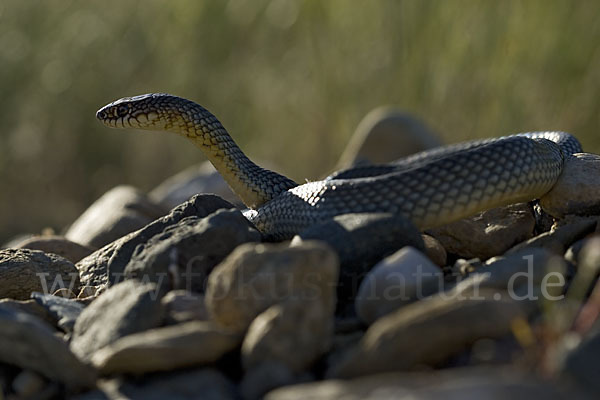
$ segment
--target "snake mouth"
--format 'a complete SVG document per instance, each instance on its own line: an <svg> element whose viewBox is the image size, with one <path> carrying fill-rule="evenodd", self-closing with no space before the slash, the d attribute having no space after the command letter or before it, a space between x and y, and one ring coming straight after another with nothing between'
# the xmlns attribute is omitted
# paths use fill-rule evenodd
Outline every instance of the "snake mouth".
<svg viewBox="0 0 600 400"><path fill-rule="evenodd" d="M105 108L98 110L96 113L96 118L102 122L103 122L107 119L108 115L104 109Z"/></svg>
<svg viewBox="0 0 600 400"><path fill-rule="evenodd" d="M113 102L103 107L96 112L96 118L100 121L105 125L111 127L124 127L129 126L122 123L127 116L129 110L123 110L123 106L115 106Z"/></svg>

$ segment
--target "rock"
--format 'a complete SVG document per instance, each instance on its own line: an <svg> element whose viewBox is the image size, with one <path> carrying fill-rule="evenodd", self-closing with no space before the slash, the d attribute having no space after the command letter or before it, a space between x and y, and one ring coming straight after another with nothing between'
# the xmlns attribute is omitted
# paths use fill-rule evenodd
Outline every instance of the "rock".
<svg viewBox="0 0 600 400"><path fill-rule="evenodd" d="M76 320L84 309L83 305L75 300L72 300L57 296L51 295L45 295L41 293L33 293L32 298L41 306L45 309L50 316L54 319L56 326L66 332L72 332Z"/></svg>
<svg viewBox="0 0 600 400"><path fill-rule="evenodd" d="M288 248L284 245L250 244L241 245L220 264L213 271L209 277L206 295L206 305L214 321L232 330L240 332L245 331L254 318L271 306L292 298L309 301L324 310L328 310L335 306L335 295L334 290L338 275L338 261L334 252L325 244L314 242L306 242L301 246Z"/></svg>
<svg viewBox="0 0 600 400"><path fill-rule="evenodd" d="M0 307L12 308L17 312L21 312L36 317L41 320L51 325L54 324L55 320L52 316L49 315L47 310L36 302L35 300L26 300L0 299Z"/></svg>
<svg viewBox="0 0 600 400"><path fill-rule="evenodd" d="M424 243L425 249L425 253L433 263L440 267L446 266L447 260L447 253L445 249L442 245L438 240L431 236L426 234L421 234Z"/></svg>
<svg viewBox="0 0 600 400"><path fill-rule="evenodd" d="M508 298L519 302L523 311L528 314L532 314L540 310L540 306L559 301L563 299L566 286L569 281L569 270L563 258L543 248L530 248L502 257L495 257L490 259L483 265L479 266L464 279L458 278L454 284L447 282L445 295L453 298L467 292L467 297L482 290L492 290L494 300L500 300Z"/></svg>
<svg viewBox="0 0 600 400"><path fill-rule="evenodd" d="M200 193L209 194L214 194L239 207L244 208L240 200L232 191L226 182L209 161L206 161L200 164L192 166L167 179L149 193L149 197L155 202L160 204L169 209L183 203L195 195Z"/></svg>
<svg viewBox="0 0 600 400"><path fill-rule="evenodd" d="M410 221L388 213L364 213L360 214L345 214L337 216L321 224L315 225L302 232L295 239L296 243L300 240L320 240L326 242L338 253L341 263L349 263L358 258L367 263L374 263L395 251L405 246L412 246L422 251L424 250L423 240L419 232Z"/></svg>
<svg viewBox="0 0 600 400"><path fill-rule="evenodd" d="M315 299L289 300L285 302L273 305L256 317L249 326L248 331L242 345L242 362L245 370L250 371L264 363L274 362L283 365L290 370L296 373L302 372L327 351L331 346L334 328L333 316L334 312L334 302L329 302L330 308L324 308L320 298Z"/></svg>
<svg viewBox="0 0 600 400"><path fill-rule="evenodd" d="M513 290L522 285L528 285L532 288L548 280L548 275L550 272L561 273L563 285L566 281L564 274L566 270L566 266L562 258L543 248L524 248L523 250L509 254L505 257L495 257L487 261L485 265L475 270L475 274L484 274L486 277L483 284L487 287L506 289Z"/></svg>
<svg viewBox="0 0 600 400"><path fill-rule="evenodd" d="M532 237L536 223L532 208L528 203L521 203L487 210L470 217L427 231L434 237L438 239L447 252L466 258L477 258L484 260L502 254L514 245Z"/></svg>
<svg viewBox="0 0 600 400"><path fill-rule="evenodd" d="M37 236L33 234L17 234L1 244L0 245L0 249L18 248L19 245L25 241L26 241Z"/></svg>
<svg viewBox="0 0 600 400"><path fill-rule="evenodd" d="M591 394L597 395L600 390L600 382L598 378L599 367L597 358L600 353L600 324L597 323L594 329L579 341L574 347L572 343L565 349L565 354L562 355L563 361L561 367L562 374L569 377L582 385ZM578 340L571 337L570 343Z"/></svg>
<svg viewBox="0 0 600 400"><path fill-rule="evenodd" d="M309 374L295 374L285 365L273 362L263 363L247 372L240 385L241 392L243 399L247 400L262 399L266 393L278 387L306 382L314 380Z"/></svg>
<svg viewBox="0 0 600 400"><path fill-rule="evenodd" d="M236 348L241 343L241 336L227 331L218 327L213 323L205 321L193 321L172 326L157 328L128 335L121 338L95 352L91 359L94 366L103 374L131 373L136 374L158 371L166 371L187 366L208 364L216 361L228 352Z"/></svg>
<svg viewBox="0 0 600 400"><path fill-rule="evenodd" d="M84 360L89 359L94 352L124 336L156 327L162 322L163 312L160 297L161 293L155 284L149 283L143 284L133 280L128 280L110 288L85 308L76 321L71 342L71 348L74 353Z"/></svg>
<svg viewBox="0 0 600 400"><path fill-rule="evenodd" d="M78 262L76 266L79 271L81 283L83 287L94 287L109 285L108 266L112 262L115 251L128 243L134 238L139 231L123 237L101 248ZM117 279L122 279L125 265L123 265Z"/></svg>
<svg viewBox="0 0 600 400"><path fill-rule="evenodd" d="M260 232L253 228L239 210L231 209L229 210L219 210L202 219L194 216L184 218L177 223L168 227L145 242L137 246L129 262L125 268L125 279L146 279L159 285L166 285L170 288L183 289L200 293L204 292L207 277L214 267L239 245L248 242L259 242L261 238Z"/></svg>
<svg viewBox="0 0 600 400"><path fill-rule="evenodd" d="M35 291L47 293L51 293L60 288L76 289L79 285L79 275L77 270L71 262L64 258L54 254L47 254L41 251L24 249L6 249L0 251L0 298L11 298L19 300L29 299L31 293Z"/></svg>
<svg viewBox="0 0 600 400"><path fill-rule="evenodd" d="M379 318L405 305L435 293L442 289L444 278L441 269L435 265L424 255L414 248L407 246L381 261L370 271L362 282L355 300L356 313L363 322L370 324Z"/></svg>
<svg viewBox="0 0 600 400"><path fill-rule="evenodd" d="M73 263L77 263L78 261L94 252L96 248L79 244L60 236L32 236L34 237L29 237L15 245L14 248L20 248L44 251L42 252L56 254L65 258Z"/></svg>
<svg viewBox="0 0 600 400"><path fill-rule="evenodd" d="M570 282L569 289L567 295L567 301L562 304L562 311L565 321L569 321L568 318L575 319L572 329L581 334L588 332L594 325L598 325L598 331L600 331L600 282L598 279L600 272L600 237L595 237L587 242L580 252L577 268L577 272L574 277Z"/></svg>
<svg viewBox="0 0 600 400"><path fill-rule="evenodd" d="M410 373L399 372L371 375L349 380L328 380L283 387L268 393L264 400L298 400L311 399L330 400L334 399L355 400L411 399L435 400L440 399L543 399L552 400L583 399L578 391L561 387L560 382L546 381L527 371L522 371L513 367L469 367Z"/></svg>
<svg viewBox="0 0 600 400"><path fill-rule="evenodd" d="M576 218L572 221L568 221L563 225L554 227L551 231L543 233L537 236L516 245L504 253L507 255L528 248L540 247L552 251L556 254L562 256L570 245L596 230L598 219L596 216L589 218Z"/></svg>
<svg viewBox="0 0 600 400"><path fill-rule="evenodd" d="M167 293L161 300L165 311L165 322L168 324L174 324L196 320L205 321L210 319L205 303L204 295L201 295L183 290L175 290Z"/></svg>
<svg viewBox="0 0 600 400"><path fill-rule="evenodd" d="M340 260L340 280L337 290L338 300L342 303L352 303L361 282L367 272L380 260L405 246L411 246L421 251L425 248L421 234L411 222L399 216L385 213L367 213L365 214L346 214L337 216L332 219L311 227L302 232L292 240L292 246L307 240L318 240L326 242L336 251Z"/></svg>
<svg viewBox="0 0 600 400"><path fill-rule="evenodd" d="M481 290L477 295L466 298L448 298L442 294L411 304L381 318L371 325L357 347L351 350L340 363L332 366L327 375L334 378L348 378L382 372L409 369L418 365L435 365L458 353L477 340L483 338L498 338L510 332L512 321L517 318L524 318L525 315L518 302L508 298L492 299L492 292Z"/></svg>
<svg viewBox="0 0 600 400"><path fill-rule="evenodd" d="M596 274L600 268L600 236L593 236L583 245L581 250L579 254L578 264L580 268L585 268L590 270L589 273L590 277L593 278L595 272Z"/></svg>
<svg viewBox="0 0 600 400"><path fill-rule="evenodd" d="M140 228L166 213L167 209L154 203L136 189L130 186L117 186L106 193L95 202L70 226L65 235L66 238L74 242L93 247L99 248Z"/></svg>
<svg viewBox="0 0 600 400"><path fill-rule="evenodd" d="M71 352L67 344L56 336L52 328L37 318L4 306L0 304L0 362L13 364L22 368L33 370L50 379L62 383L71 390L91 387L94 383L95 375L93 370L78 360Z"/></svg>
<svg viewBox="0 0 600 400"><path fill-rule="evenodd" d="M378 164L383 164L391 162L402 157L442 145L441 141L435 135L423 122L412 116L390 107L379 107L367 114L359 124L344 151L338 163L338 169L345 168L367 163Z"/></svg>
<svg viewBox="0 0 600 400"><path fill-rule="evenodd" d="M550 191L540 198L540 205L545 211L556 218L561 218L568 214L585 215L600 215L600 155L585 153L578 153L565 158L565 162L561 173L558 180Z"/></svg>
<svg viewBox="0 0 600 400"><path fill-rule="evenodd" d="M579 257L583 248L592 240L597 241L597 238L600 238L600 234L594 232L594 234L579 240L573 243L566 251L564 256L567 261L575 265L579 265Z"/></svg>
<svg viewBox="0 0 600 400"><path fill-rule="evenodd" d="M204 369L194 369L167 373L153 374L134 380L113 379L100 382L99 386L102 390L96 392L96 397L79 396L76 400L133 399L156 400L195 400L199 399L208 400L238 400L234 385L221 373L217 369L206 368Z"/></svg>
<svg viewBox="0 0 600 400"><path fill-rule="evenodd" d="M125 268L138 245L142 245L155 236L160 234L186 217L195 216L199 218L205 217L220 209L230 209L234 206L214 195L197 195L185 203L175 208L167 215L149 224L143 228L105 246L77 263L81 278L82 284L90 286L104 285L108 283L113 284L122 280Z"/></svg>
<svg viewBox="0 0 600 400"><path fill-rule="evenodd" d="M47 383L43 377L34 371L24 370L16 376L12 383L12 388L15 394L21 399L39 399L50 398L43 396L43 389L46 387Z"/></svg>

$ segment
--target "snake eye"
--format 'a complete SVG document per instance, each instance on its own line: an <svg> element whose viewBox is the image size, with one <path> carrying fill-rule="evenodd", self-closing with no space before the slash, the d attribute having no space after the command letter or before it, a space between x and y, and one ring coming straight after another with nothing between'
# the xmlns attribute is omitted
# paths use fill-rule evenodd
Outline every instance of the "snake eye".
<svg viewBox="0 0 600 400"><path fill-rule="evenodd" d="M129 110L127 106L123 105L119 105L117 109L117 113L118 117L123 117L127 114Z"/></svg>

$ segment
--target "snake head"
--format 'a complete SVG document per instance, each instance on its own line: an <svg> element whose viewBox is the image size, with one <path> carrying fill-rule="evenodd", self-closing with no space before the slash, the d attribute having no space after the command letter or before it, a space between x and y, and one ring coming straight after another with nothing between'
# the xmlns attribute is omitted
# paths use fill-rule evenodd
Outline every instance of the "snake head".
<svg viewBox="0 0 600 400"><path fill-rule="evenodd" d="M171 104L173 99L179 99L175 96L164 94L147 94L138 96L121 98L103 107L97 111L96 116L101 122L110 127L117 128L134 128L150 130L161 130L166 128L166 124L169 120L163 115L168 109L168 105Z"/></svg>

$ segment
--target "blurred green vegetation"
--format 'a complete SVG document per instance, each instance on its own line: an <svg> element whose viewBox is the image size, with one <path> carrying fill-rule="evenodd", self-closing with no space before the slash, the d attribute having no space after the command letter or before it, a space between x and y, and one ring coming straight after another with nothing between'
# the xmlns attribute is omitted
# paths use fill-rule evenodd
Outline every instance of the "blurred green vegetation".
<svg viewBox="0 0 600 400"><path fill-rule="evenodd" d="M577 134L587 151L600 153L600 1L537 0L420 0L359 1L229 0L198 1L44 0L0 0L0 240L22 232L38 232L46 226L59 230L78 216L96 198L116 184L130 183L146 191L174 173L203 159L197 149L182 139L168 134L109 130L94 120L97 108L119 97L150 92L169 92L195 100L215 113L250 157L269 161L296 180L320 178L333 167L358 122L370 109L383 104L394 104L424 119L448 142L533 130L564 130Z"/></svg>

